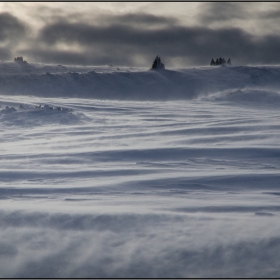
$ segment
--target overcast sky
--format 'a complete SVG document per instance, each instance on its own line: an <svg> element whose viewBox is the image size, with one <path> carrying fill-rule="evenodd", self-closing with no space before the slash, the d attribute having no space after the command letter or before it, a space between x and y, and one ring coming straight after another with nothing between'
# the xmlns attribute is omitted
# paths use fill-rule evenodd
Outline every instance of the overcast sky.
<svg viewBox="0 0 280 280"><path fill-rule="evenodd" d="M184 67L202 65L209 65L211 58L221 57L230 58L234 64L240 65L249 64L280 64L280 3L216 2L191 3L151 2L124 2L98 3L94 2L74 3L53 2L39 3L1 2L0 7L0 61L12 61L15 55L19 55L29 62L49 63L54 64L103 65L111 64L122 66L150 66L156 55L160 55L166 67Z"/></svg>

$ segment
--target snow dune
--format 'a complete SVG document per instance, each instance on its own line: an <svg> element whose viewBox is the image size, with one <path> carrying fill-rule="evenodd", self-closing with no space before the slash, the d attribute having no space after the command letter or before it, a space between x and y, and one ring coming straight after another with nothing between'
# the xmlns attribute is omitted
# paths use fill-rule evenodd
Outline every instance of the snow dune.
<svg viewBox="0 0 280 280"><path fill-rule="evenodd" d="M242 90L269 90L275 93L279 96L278 91L280 87L279 74L280 76L280 67L276 66L261 66L257 67L239 66L200 67L196 68L165 70L153 71L141 68L96 67L60 66L51 66L36 64L19 65L15 63L2 63L0 66L0 93L12 95L29 95L45 97L67 97L90 98L122 100L181 100L192 99L213 94L224 91L228 94Z"/></svg>
<svg viewBox="0 0 280 280"><path fill-rule="evenodd" d="M279 277L280 239L280 163L279 66L242 67L207 67L153 71L138 69L107 67L50 66L34 64L23 70L13 63L0 63L0 203L0 277L178 277Z"/></svg>

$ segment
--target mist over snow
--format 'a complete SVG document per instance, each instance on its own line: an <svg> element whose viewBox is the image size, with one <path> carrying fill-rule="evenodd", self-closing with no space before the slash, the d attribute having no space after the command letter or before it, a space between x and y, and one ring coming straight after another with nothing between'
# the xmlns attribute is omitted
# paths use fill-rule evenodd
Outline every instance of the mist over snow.
<svg viewBox="0 0 280 280"><path fill-rule="evenodd" d="M81 277L100 278L155 277L159 278L202 277L280 277L280 272L280 131L280 66L224 66L151 70L143 68L108 66L71 66L50 64L1 62L0 70L0 277Z"/></svg>

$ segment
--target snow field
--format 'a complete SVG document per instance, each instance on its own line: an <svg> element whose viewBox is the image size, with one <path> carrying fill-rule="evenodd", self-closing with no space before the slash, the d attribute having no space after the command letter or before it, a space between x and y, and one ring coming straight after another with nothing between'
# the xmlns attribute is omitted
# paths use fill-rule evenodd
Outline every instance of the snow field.
<svg viewBox="0 0 280 280"><path fill-rule="evenodd" d="M279 277L280 227L280 196L279 97L275 75L279 72L277 67L264 68L244 67L219 68L183 69L176 71L152 73L158 80L178 81L182 78L196 77L199 91L208 84L211 90L195 95L198 90L193 83L181 94L188 96L182 100L160 101L160 91L155 93L159 100L150 99L148 93L134 93L138 100L124 100L118 78L124 78L128 88L137 87L136 79L149 74L138 71L123 72L128 77L117 74L108 68L102 68L107 76L98 76L114 86L118 98L108 100L74 97L68 92L49 98L36 95L33 86L22 85L22 94L12 95L8 92L0 96L0 206L0 277L217 277ZM30 74L7 74L15 83L25 75L31 84L35 81L31 75L40 76L39 66ZM258 77L253 87L251 74ZM173 90L178 96L181 83ZM56 86L51 83L49 87L55 92ZM96 85L104 90L104 85L100 82ZM162 99L170 98L172 91ZM29 90L31 96L23 94ZM53 73L59 68L53 66Z"/></svg>

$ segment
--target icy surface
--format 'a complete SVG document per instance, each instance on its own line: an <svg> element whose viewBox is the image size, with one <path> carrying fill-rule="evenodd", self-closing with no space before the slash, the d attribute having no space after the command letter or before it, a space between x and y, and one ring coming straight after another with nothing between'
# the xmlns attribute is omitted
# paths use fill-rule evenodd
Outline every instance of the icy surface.
<svg viewBox="0 0 280 280"><path fill-rule="evenodd" d="M30 65L24 70L12 63L0 63L0 224L0 277L231 277L280 277L280 116L279 111L280 67L204 67L193 69L177 69L152 72L147 70L111 67L78 67Z"/></svg>

